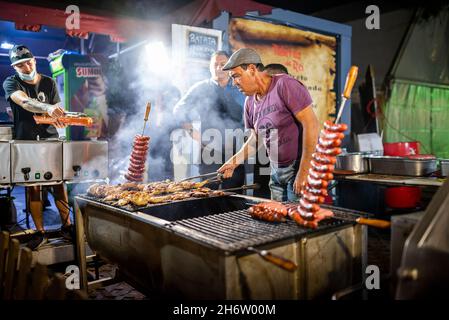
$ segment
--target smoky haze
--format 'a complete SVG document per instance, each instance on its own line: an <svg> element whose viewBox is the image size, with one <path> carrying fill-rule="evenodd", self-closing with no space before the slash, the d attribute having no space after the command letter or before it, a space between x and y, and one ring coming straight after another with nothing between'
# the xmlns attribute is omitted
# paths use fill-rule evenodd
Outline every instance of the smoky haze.
<svg viewBox="0 0 449 320"><path fill-rule="evenodd" d="M181 92L171 82L177 78L177 70L172 70L169 62L161 71L161 66L154 65L151 55L142 48L121 55L118 61L112 62L119 66L114 73L108 75L108 90L113 99L108 100L110 116L118 120L115 128L110 128L117 131L110 137L109 157L110 177L112 183L123 183L125 180L123 176L127 171L134 138L137 134L141 134L144 123L143 119L147 102L151 102L152 107L144 135L150 136L149 151L147 158L148 181L156 181L174 178L173 174L172 141L176 142L182 153L187 156L187 164L210 163L218 163L215 154L225 152L227 160L243 143L244 138L243 113L243 106L227 115L217 107L209 110L199 108L202 112L195 112L187 103L181 110L174 111L174 107L181 98ZM191 123L198 129L203 132L202 141L203 151L197 145L192 151L192 145L189 134L181 129L182 123ZM189 69L190 77L185 77L187 81L198 78L199 73L203 75L202 79L208 79L211 74L202 67L193 66ZM200 106L214 105L212 96L203 95L198 97ZM183 87L191 87L192 83L188 83ZM182 162L186 158L177 160ZM234 136L232 140L229 135Z"/></svg>

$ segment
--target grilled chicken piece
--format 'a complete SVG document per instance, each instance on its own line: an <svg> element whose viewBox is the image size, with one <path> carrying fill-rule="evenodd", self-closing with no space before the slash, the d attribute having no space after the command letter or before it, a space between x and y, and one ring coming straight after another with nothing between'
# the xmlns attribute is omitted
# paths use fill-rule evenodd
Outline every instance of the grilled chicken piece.
<svg viewBox="0 0 449 320"><path fill-rule="evenodd" d="M182 186L174 183L173 183L169 185L168 185L165 191L167 193L171 193L180 192L184 190Z"/></svg>
<svg viewBox="0 0 449 320"><path fill-rule="evenodd" d="M133 204L137 206L146 206L148 203L150 198L147 194L141 193L140 192L130 197L130 202Z"/></svg>
<svg viewBox="0 0 449 320"><path fill-rule="evenodd" d="M87 190L87 194L91 195L92 196L96 196L96 191L100 184L96 183L95 183L90 186L89 186Z"/></svg>
<svg viewBox="0 0 449 320"><path fill-rule="evenodd" d="M174 201L179 200L183 200L188 198L191 197L191 193L189 192L179 192L177 193L176 193L171 196L171 200Z"/></svg>
<svg viewBox="0 0 449 320"><path fill-rule="evenodd" d="M220 190L213 190L211 194L215 196L221 196L225 195L225 192L224 192Z"/></svg>
<svg viewBox="0 0 449 320"><path fill-rule="evenodd" d="M129 183L124 183L120 185L120 188L123 190L139 190L139 185L137 183L133 182L127 182Z"/></svg>
<svg viewBox="0 0 449 320"><path fill-rule="evenodd" d="M123 206L127 205L130 201L128 199L124 198L123 198L119 200L118 200L116 204L119 206Z"/></svg>
<svg viewBox="0 0 449 320"><path fill-rule="evenodd" d="M150 197L148 200L148 202L154 204L159 203L163 203L171 200L170 197L171 196L158 196L154 197Z"/></svg>

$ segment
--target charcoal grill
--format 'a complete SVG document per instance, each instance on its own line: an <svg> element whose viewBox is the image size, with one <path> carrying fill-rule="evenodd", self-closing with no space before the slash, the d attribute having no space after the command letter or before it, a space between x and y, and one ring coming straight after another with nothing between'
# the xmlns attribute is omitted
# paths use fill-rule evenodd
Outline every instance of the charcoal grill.
<svg viewBox="0 0 449 320"><path fill-rule="evenodd" d="M271 223L251 218L246 209L252 204L266 199L237 195L192 199L147 207L135 212L111 206L90 197L84 195L75 197L77 222L83 219L85 232L89 245L99 256L119 266L120 274L133 286L150 296L161 297L179 297L195 299L307 299L329 296L336 291L361 281L366 252L366 227L336 219L323 220L318 229L306 229L289 220L283 223ZM256 253L249 251L247 247L255 247L261 250L266 250L295 262L299 267L294 273L288 272L260 258ZM339 208L331 208L337 216L358 215L357 212ZM81 272L84 262L80 259Z"/></svg>

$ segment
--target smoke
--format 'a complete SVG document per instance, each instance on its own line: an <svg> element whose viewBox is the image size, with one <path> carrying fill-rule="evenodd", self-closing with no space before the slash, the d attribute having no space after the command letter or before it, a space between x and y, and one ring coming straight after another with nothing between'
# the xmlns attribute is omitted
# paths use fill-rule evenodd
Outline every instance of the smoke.
<svg viewBox="0 0 449 320"><path fill-rule="evenodd" d="M161 67L152 54L142 46L142 50L137 49L120 56L119 67L115 66L115 74L108 76L108 89L111 93L108 98L110 117L116 119L115 133L110 137L109 174L112 183L121 183L125 181L123 176L128 167L134 137L142 132L144 124L143 119L147 102L151 102L152 108L144 135L150 136L149 151L147 158L147 181L157 181L167 179L174 179L174 167L186 160L186 166L201 164L221 164L241 148L244 140L243 107L244 96L240 96L239 102L228 93L224 95L213 89L194 93L194 89L190 88L182 99L179 88L186 87L186 83L190 84L188 77L205 71L203 66L189 65L188 69L174 69L165 59ZM181 128L188 122L202 134L200 142L193 142L188 131ZM182 70L190 73L178 76ZM206 73L205 80L209 78L211 73ZM179 84L181 78L185 85ZM217 104L217 94L220 98ZM176 150L172 149L176 143ZM176 82L177 87L172 84Z"/></svg>
<svg viewBox="0 0 449 320"><path fill-rule="evenodd" d="M125 181L123 176L128 168L134 137L143 133L144 117L147 101L151 103L151 110L144 134L150 136L149 151L147 155L146 168L148 181L155 181L167 179L173 179L173 167L170 157L171 144L170 139L170 132L178 126L173 115L173 107L180 97L180 92L171 82L168 64L166 72L154 72L161 67L155 68L145 50L130 53L119 61L120 66L114 76L123 80L119 83L115 83L116 87L111 89L121 93L119 100L121 105L110 108L113 118L118 119L115 132L110 139L110 152L109 157L110 177L112 183L121 183ZM128 98L123 102L123 94Z"/></svg>

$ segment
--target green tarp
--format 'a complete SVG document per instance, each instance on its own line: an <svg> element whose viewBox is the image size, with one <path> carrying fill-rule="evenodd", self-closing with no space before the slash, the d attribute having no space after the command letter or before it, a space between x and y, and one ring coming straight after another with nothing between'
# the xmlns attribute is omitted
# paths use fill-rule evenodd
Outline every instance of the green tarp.
<svg viewBox="0 0 449 320"><path fill-rule="evenodd" d="M394 80L390 87L391 93L384 109L384 118L382 122L384 138L384 142L419 141L421 146L421 154L432 154L440 158L449 158L449 86L424 84L415 82L399 80Z"/></svg>

